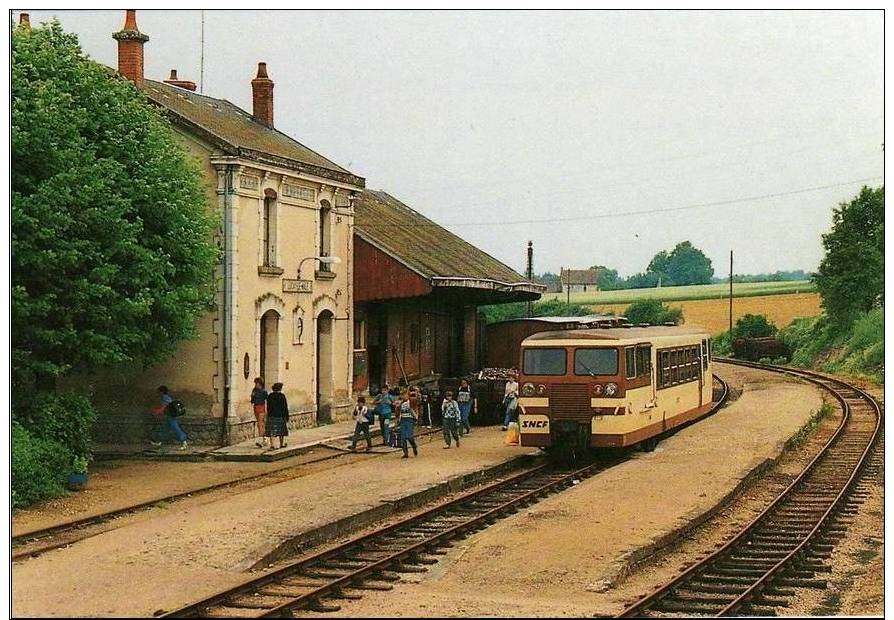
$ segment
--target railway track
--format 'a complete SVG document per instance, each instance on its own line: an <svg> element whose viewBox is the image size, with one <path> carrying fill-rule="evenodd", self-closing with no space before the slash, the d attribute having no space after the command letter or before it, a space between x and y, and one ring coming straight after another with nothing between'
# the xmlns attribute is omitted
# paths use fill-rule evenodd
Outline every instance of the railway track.
<svg viewBox="0 0 894 620"><path fill-rule="evenodd" d="M246 485L250 486L260 484L267 486L305 475L305 469L309 466L347 456L358 456L362 458L374 458L391 452L375 452L371 454L338 450L330 454L272 471L266 471L211 485L141 502L136 504L44 528L25 532L11 538L12 552L12 561L17 562L56 549L67 546L108 530L109 528L96 531L97 527L117 520L173 502L196 497L217 491ZM428 430L423 435L438 433L440 429ZM301 470L295 476L288 473L296 470Z"/></svg>
<svg viewBox="0 0 894 620"><path fill-rule="evenodd" d="M863 390L836 379L808 371L729 360L717 360L727 363L769 370L808 381L829 391L841 404L843 417L834 434L799 476L759 515L723 546L624 610L616 617L653 617L665 615L708 616L752 615L773 616L778 608L785 607L798 588L824 588L826 582L818 576L831 570L825 563L867 494L863 480L868 472L880 466L880 460L872 456L881 436L882 412L880 404Z"/></svg>
<svg viewBox="0 0 894 620"><path fill-rule="evenodd" d="M289 616L301 610L332 612L341 609L337 601L361 598L365 590L391 590L402 574L423 572L459 540L552 494L558 492L625 460L626 456L619 451L583 467L571 470L556 470L548 463L469 493L388 526L308 557L182 608L158 616L166 618L214 617L246 617L255 618ZM717 403L709 415L714 413L724 405L729 393L727 384L716 377L720 387Z"/></svg>

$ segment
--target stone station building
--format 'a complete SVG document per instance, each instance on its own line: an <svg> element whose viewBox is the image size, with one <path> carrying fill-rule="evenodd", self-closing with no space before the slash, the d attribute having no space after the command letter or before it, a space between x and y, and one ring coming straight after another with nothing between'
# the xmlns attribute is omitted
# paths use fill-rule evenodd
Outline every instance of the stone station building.
<svg viewBox="0 0 894 620"><path fill-rule="evenodd" d="M181 422L193 443L227 445L256 436L256 426L249 399L255 376L264 376L268 388L281 381L290 406L290 429L349 419L355 396L382 382L472 371L482 362L482 326L476 308L479 304L536 299L543 289L383 192L365 191L365 180L274 128L274 84L263 61L251 82L253 111L247 112L225 100L196 93L196 84L177 75L176 69L164 82L147 79L143 74L144 47L150 37L138 30L135 11L128 9L123 29L112 36L118 41L118 75L130 81L169 119L183 146L197 159L207 181L208 204L218 212L221 224L217 239L224 257L218 270L215 305L199 320L197 340L182 343L171 360L149 368L124 367L75 379L74 383L89 392L101 413L94 435L101 443L139 443L145 441L154 425L146 412L158 402L157 386L164 383L188 408Z"/></svg>

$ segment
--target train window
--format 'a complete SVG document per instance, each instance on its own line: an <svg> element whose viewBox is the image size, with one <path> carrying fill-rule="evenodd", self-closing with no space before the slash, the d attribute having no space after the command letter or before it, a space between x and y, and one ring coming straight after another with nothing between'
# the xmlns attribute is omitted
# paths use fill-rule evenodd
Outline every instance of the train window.
<svg viewBox="0 0 894 620"><path fill-rule="evenodd" d="M618 350L613 348L580 348L575 350L574 357L574 369L575 375L582 375L601 376L599 375L612 376L618 374Z"/></svg>
<svg viewBox="0 0 894 620"><path fill-rule="evenodd" d="M664 387L669 384L669 373L668 352L663 350L658 352L658 357L657 361L659 370L659 386Z"/></svg>
<svg viewBox="0 0 894 620"><path fill-rule="evenodd" d="M637 377L637 368L636 349L633 347L626 347L625 351L626 371L626 377L630 379Z"/></svg>
<svg viewBox="0 0 894 620"><path fill-rule="evenodd" d="M565 375L567 366L567 357L565 348L530 348L524 350L524 373L528 375Z"/></svg>
<svg viewBox="0 0 894 620"><path fill-rule="evenodd" d="M649 375L651 379L651 346L636 346L636 363L638 371L642 375Z"/></svg>

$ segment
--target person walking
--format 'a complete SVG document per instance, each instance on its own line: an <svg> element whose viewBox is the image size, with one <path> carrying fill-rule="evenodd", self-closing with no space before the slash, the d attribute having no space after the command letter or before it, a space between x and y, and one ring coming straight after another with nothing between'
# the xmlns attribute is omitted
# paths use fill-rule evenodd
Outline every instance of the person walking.
<svg viewBox="0 0 894 620"><path fill-rule="evenodd" d="M504 410L504 418L502 428L503 431L507 430L509 424L512 420L517 406L518 396L518 385L515 373L513 372L506 384L504 392L504 398L502 402Z"/></svg>
<svg viewBox="0 0 894 620"><path fill-rule="evenodd" d="M160 404L151 412L157 417L164 416L164 424L159 430L157 440L150 443L155 446L161 446L163 441L172 433L180 444L180 450L185 450L188 446L187 435L181 428L178 418L183 413L183 405L173 397L166 385L161 385L157 389L160 395Z"/></svg>
<svg viewBox="0 0 894 620"><path fill-rule="evenodd" d="M266 391L263 378L257 377L254 381L254 387L251 393L250 399L257 424L257 438L255 443L257 447L262 447L268 445L269 439L265 433L265 427L267 415L267 400L268 392Z"/></svg>
<svg viewBox="0 0 894 620"><path fill-rule="evenodd" d="M463 379L457 393L456 400L461 412L461 416L459 428L460 435L471 433L470 416L473 411L477 416L478 407L477 396L472 390L467 380Z"/></svg>
<svg viewBox="0 0 894 620"><path fill-rule="evenodd" d="M383 445L390 446L392 407L394 398L390 393L390 387L386 382L375 399L376 413L379 417L379 422L383 440Z"/></svg>
<svg viewBox="0 0 894 620"><path fill-rule="evenodd" d="M402 458L408 458L408 444L412 446L414 456L418 456L418 450L416 441L414 435L417 418L417 414L411 401L414 397L412 391L406 399L401 402L399 422L401 446L403 453Z"/></svg>
<svg viewBox="0 0 894 620"><path fill-rule="evenodd" d="M272 391L267 397L267 403L266 436L270 438L269 450L274 450L273 437L279 437L279 449L286 448L287 444L284 439L288 434L287 424L288 424L289 411L286 396L282 393L283 383L277 382L272 387Z"/></svg>
<svg viewBox="0 0 894 620"><path fill-rule="evenodd" d="M372 443L370 431L370 424L372 421L373 414L366 405L365 397L359 397L358 401L353 413L353 418L355 422L355 429L350 449L352 451L356 450L356 445L362 433L367 443L366 452L370 452L372 447Z"/></svg>
<svg viewBox="0 0 894 620"><path fill-rule="evenodd" d="M460 436L458 432L458 428L461 417L461 413L458 405L453 398L453 391L448 391L442 404L442 419L444 440L446 444L444 449L449 449L451 446L451 437L455 440L457 448L460 446Z"/></svg>

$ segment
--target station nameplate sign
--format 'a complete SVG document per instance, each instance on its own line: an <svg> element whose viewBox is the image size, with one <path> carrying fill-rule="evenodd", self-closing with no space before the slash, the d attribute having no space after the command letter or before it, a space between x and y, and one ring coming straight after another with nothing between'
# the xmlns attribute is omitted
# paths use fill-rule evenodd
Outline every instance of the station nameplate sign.
<svg viewBox="0 0 894 620"><path fill-rule="evenodd" d="M313 280L291 279L282 279L283 293L308 293L312 292Z"/></svg>

